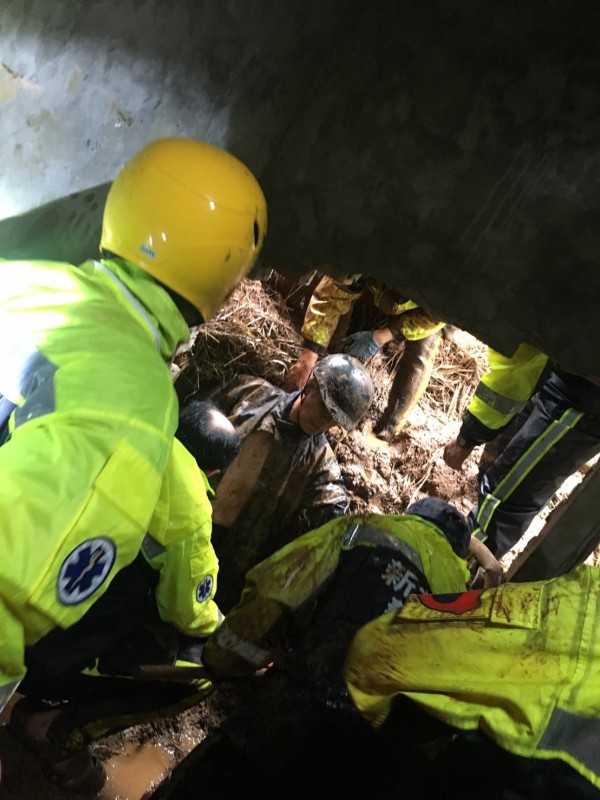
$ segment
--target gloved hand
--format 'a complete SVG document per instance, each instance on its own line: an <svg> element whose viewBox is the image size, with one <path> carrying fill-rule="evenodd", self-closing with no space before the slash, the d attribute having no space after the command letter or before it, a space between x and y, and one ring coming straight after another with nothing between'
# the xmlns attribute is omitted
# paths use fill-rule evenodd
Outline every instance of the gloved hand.
<svg viewBox="0 0 600 800"><path fill-rule="evenodd" d="M357 358L369 358L375 355L379 350L381 346L375 339L372 331L359 331L345 338L342 342L342 351Z"/></svg>

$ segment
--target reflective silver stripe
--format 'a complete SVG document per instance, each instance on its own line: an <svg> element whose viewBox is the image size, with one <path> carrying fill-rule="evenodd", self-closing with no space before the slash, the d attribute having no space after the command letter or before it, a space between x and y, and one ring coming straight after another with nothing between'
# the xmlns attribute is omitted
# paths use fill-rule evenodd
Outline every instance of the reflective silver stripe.
<svg viewBox="0 0 600 800"><path fill-rule="evenodd" d="M557 708L553 711L551 718L544 734L538 745L538 749L558 752L562 751L569 754L585 767L595 773L600 779L600 720L596 717L585 717Z"/></svg>
<svg viewBox="0 0 600 800"><path fill-rule="evenodd" d="M25 398L24 403L15 409L14 416L15 428L30 420L54 412L56 408L54 377L58 369L42 352L34 352L26 361L22 369L19 381L19 389L21 396Z"/></svg>
<svg viewBox="0 0 600 800"><path fill-rule="evenodd" d="M226 620L217 630L213 636L219 646L226 650L234 653L257 668L265 667L272 659L271 653L240 637L228 627Z"/></svg>
<svg viewBox="0 0 600 800"><path fill-rule="evenodd" d="M130 304L142 319L150 331L157 347L160 351L161 342L159 332L151 318L143 306L117 276L113 273L104 265L100 262L94 260L95 267L102 271L117 287Z"/></svg>
<svg viewBox="0 0 600 800"><path fill-rule="evenodd" d="M476 520L480 529L485 532L496 509L502 500L492 494L488 494L481 505Z"/></svg>
<svg viewBox="0 0 600 800"><path fill-rule="evenodd" d="M500 413L505 414L515 414L522 410L528 402L515 400L498 393L482 382L480 382L475 392L475 396L479 398L489 406Z"/></svg>
<svg viewBox="0 0 600 800"><path fill-rule="evenodd" d="M475 537L480 541L485 542L488 537L485 534L480 527L477 527L473 530L471 535Z"/></svg>
<svg viewBox="0 0 600 800"><path fill-rule="evenodd" d="M355 538L358 534L360 530L361 526L358 522L354 522L348 528L342 542L342 546L347 548L351 548L355 542Z"/></svg>
<svg viewBox="0 0 600 800"><path fill-rule="evenodd" d="M494 494L487 495L481 505L477 515L477 523L482 530L486 531L494 512L499 504L508 499L528 474L543 457L547 451L559 441L567 432L573 428L584 414L574 409L566 409L559 421L553 421L531 445L509 471L494 490Z"/></svg>
<svg viewBox="0 0 600 800"><path fill-rule="evenodd" d="M348 529L342 543L343 549L350 549L358 545L379 546L386 547L400 552L423 573L423 568L420 556L418 552L404 541L390 533L381 530L373 526L363 523L353 523Z"/></svg>
<svg viewBox="0 0 600 800"><path fill-rule="evenodd" d="M166 548L149 534L146 534L142 542L141 548L144 556L150 561L166 552Z"/></svg>
<svg viewBox="0 0 600 800"><path fill-rule="evenodd" d="M18 687L21 681L19 681L9 684L0 687L0 713L2 711L10 700L13 695Z"/></svg>

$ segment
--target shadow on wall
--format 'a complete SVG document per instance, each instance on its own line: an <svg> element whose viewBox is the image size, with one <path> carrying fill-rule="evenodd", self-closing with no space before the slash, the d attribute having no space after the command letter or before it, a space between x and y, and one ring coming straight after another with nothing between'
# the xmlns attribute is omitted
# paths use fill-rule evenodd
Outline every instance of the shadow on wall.
<svg viewBox="0 0 600 800"><path fill-rule="evenodd" d="M90 258L98 258L104 205L111 183L105 183L48 203L27 213L0 221L0 258L13 259L34 259L64 261L77 265Z"/></svg>
<svg viewBox="0 0 600 800"><path fill-rule="evenodd" d="M523 340L539 347L565 368L584 375L597 375L600 351L595 309L600 303L598 195L600 183L600 153L597 144L600 116L595 83L600 64L595 32L600 25L600 5L578 0L566 4L545 1L435 0L423 5L384 0L370 6L341 0L205 4L182 0L171 16L165 0L126 0L124 13L107 15L108 0L81 5L82 15L54 14L36 6L36 14L45 14L38 36L59 30L94 44L108 81L127 65L147 92L138 102L131 126L111 131L103 152L107 160L127 150L119 165L150 137L175 134L202 137L233 152L255 172L265 192L269 208L269 230L263 256L266 263L298 275L325 264L371 276L406 292L440 317L467 330L508 355ZM0 222L0 256L41 255L75 261L97 254L101 203L107 186L99 184L16 220ZM145 37L130 38L154 20ZM24 33L31 27L20 11ZM138 74L145 63L150 77Z"/></svg>

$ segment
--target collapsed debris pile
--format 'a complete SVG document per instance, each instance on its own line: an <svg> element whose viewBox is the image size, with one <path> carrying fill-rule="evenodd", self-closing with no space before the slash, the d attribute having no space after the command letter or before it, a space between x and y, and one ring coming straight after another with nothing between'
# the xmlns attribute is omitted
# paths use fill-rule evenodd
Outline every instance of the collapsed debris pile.
<svg viewBox="0 0 600 800"><path fill-rule="evenodd" d="M431 494L453 502L464 512L471 508L476 496L477 453L473 455L461 473L455 473L442 462L443 446L457 434L462 414L486 365L485 346L463 331L454 331L453 337L444 339L434 373L424 398L411 415L398 440L390 446L371 435L373 423L383 411L402 348L393 344L387 345L368 362L375 386L375 397L371 411L358 430L349 433L334 427L328 435L352 499L351 512L401 513L408 504L422 494ZM177 366L180 371L175 384L182 402L242 373L260 376L279 386L287 369L297 357L302 345L302 337L283 296L261 281L246 279L234 293L228 303L214 319L197 330L193 343L177 356ZM355 314L363 322L364 311L358 302Z"/></svg>

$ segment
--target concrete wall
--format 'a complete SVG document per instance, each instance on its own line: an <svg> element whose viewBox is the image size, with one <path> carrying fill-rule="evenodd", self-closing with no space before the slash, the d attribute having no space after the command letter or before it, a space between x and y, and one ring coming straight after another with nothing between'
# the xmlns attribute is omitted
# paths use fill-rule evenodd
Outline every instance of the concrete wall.
<svg viewBox="0 0 600 800"><path fill-rule="evenodd" d="M70 193L109 181L124 161L153 137L188 134L230 149L261 174L289 123L290 111L303 98L313 79L314 66L330 36L335 18L336 3L313 7L272 1L211 0L207 2L156 0L4 0L0 6L0 98L2 149L0 164L0 216L8 217Z"/></svg>
<svg viewBox="0 0 600 800"><path fill-rule="evenodd" d="M62 258L94 248L105 184L129 155L156 135L194 135L226 147L247 162L261 180L270 205L270 228L264 260L297 273L325 264L373 276L405 289L437 313L508 353L522 340L536 344L574 372L600 376L599 293L600 227L598 222L600 109L597 102L599 5L580 0L567 3L548 0L429 0L423 4L382 0L372 4L272 0L195 2L79 0L4 0L0 12L0 216L22 212L59 197L58 204L18 222L0 222L0 254L27 253L46 236ZM82 193L66 203L59 199L79 189Z"/></svg>

